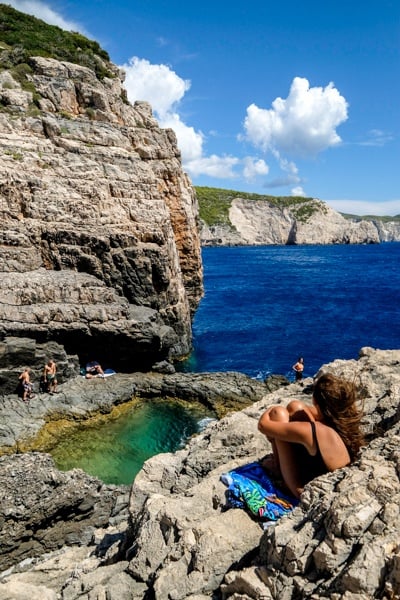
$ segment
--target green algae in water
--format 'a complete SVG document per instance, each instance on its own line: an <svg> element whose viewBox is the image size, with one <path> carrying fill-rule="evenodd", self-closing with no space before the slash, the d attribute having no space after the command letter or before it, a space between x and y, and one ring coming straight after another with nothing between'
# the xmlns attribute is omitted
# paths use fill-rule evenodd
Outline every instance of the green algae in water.
<svg viewBox="0 0 400 600"><path fill-rule="evenodd" d="M96 427L85 427L72 433L58 444L51 452L57 467L61 470L79 468L109 484L130 484L147 459L159 453L177 451L190 436L201 429L202 421L214 416L203 407L186 406L172 401L149 401L133 407L131 411L116 419Z"/></svg>

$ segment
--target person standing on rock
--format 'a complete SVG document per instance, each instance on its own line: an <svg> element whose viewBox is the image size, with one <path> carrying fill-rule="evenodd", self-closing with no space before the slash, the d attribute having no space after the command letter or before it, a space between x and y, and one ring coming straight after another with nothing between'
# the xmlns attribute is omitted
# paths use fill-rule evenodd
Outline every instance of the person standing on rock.
<svg viewBox="0 0 400 600"><path fill-rule="evenodd" d="M54 360L50 359L44 368L43 375L44 381L47 385L48 392L51 394L56 393L57 387L56 370L56 364Z"/></svg>
<svg viewBox="0 0 400 600"><path fill-rule="evenodd" d="M303 357L299 357L297 362L292 366L292 368L295 372L295 378L296 382L297 382L301 381L303 377L304 365L304 361Z"/></svg>
<svg viewBox="0 0 400 600"><path fill-rule="evenodd" d="M355 385L331 374L324 374L314 383L312 407L297 400L290 402L287 407L280 405L273 405L264 412L259 421L258 427L271 443L273 452L273 460L262 464L266 470L275 471L282 479L287 488L295 497L299 498L306 483L320 475L346 466L354 460L365 440L360 426L362 413L358 406Z"/></svg>
<svg viewBox="0 0 400 600"><path fill-rule="evenodd" d="M18 393L24 402L28 402L32 398L34 397L33 390L33 386L30 380L30 372L31 372L30 368L26 368L19 377L19 385L18 387L20 391Z"/></svg>

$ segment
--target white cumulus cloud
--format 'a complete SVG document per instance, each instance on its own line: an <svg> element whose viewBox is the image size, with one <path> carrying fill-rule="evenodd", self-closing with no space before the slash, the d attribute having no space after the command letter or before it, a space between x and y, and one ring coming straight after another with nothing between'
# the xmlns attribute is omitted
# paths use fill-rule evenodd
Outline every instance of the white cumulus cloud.
<svg viewBox="0 0 400 600"><path fill-rule="evenodd" d="M161 127L166 128L172 128L175 132L182 155L183 168L192 176L206 175L218 178L232 178L236 176L233 168L241 162L237 158L230 156L204 155L204 147L205 137L203 133L186 124L182 119L178 111L179 105L185 94L190 89L191 81L180 78L168 65L158 64L151 64L148 60L132 57L128 63L122 66L126 74L125 82L128 98L132 103L138 100L144 100L150 103Z"/></svg>
<svg viewBox="0 0 400 600"><path fill-rule="evenodd" d="M122 65L122 67L126 73L125 86L127 90L128 97L131 102L138 100L145 100L150 102L154 111L156 111L160 120L167 117L172 112L174 108L182 99L184 95L190 88L191 82L188 80L184 80L175 73L169 66L161 64L152 64L147 60L134 57L129 60L128 64Z"/></svg>
<svg viewBox="0 0 400 600"><path fill-rule="evenodd" d="M304 78L296 77L292 83L288 97L284 99L279 97L274 100L270 109L260 108L253 103L248 107L244 125L247 140L264 151L275 151L289 155L301 157L312 157L324 150L339 143L341 139L335 129L347 119L347 102L335 87L333 83L329 83L326 87L310 87L308 80Z"/></svg>
<svg viewBox="0 0 400 600"><path fill-rule="evenodd" d="M301 185L296 187L294 187L291 191L292 196L296 196L296 197L300 196L303 197L306 195Z"/></svg>
<svg viewBox="0 0 400 600"><path fill-rule="evenodd" d="M86 35L88 34L81 25L72 21L64 19L64 17L55 11L46 3L39 0L7 0L7 4L20 11L38 18L51 25L55 25L65 30L80 32Z"/></svg>
<svg viewBox="0 0 400 600"><path fill-rule="evenodd" d="M244 166L243 171L243 175L246 180L251 180L260 175L264 175L268 174L269 170L269 166L265 163L266 162L262 159L251 157L245 157L243 160Z"/></svg>
<svg viewBox="0 0 400 600"><path fill-rule="evenodd" d="M205 175L217 178L231 179L237 177L237 176L233 168L241 162L238 158L231 156L226 156L210 155L209 157L201 156L184 164L184 166L192 176Z"/></svg>
<svg viewBox="0 0 400 600"><path fill-rule="evenodd" d="M182 154L183 160L186 162L194 161L203 155L203 145L204 137L202 132L196 130L192 127L185 124L177 113L166 113L163 119L159 117L161 127L166 128L170 128L174 130L177 137L179 148Z"/></svg>
<svg viewBox="0 0 400 600"><path fill-rule="evenodd" d="M336 211L350 214L361 215L390 216L395 216L400 214L400 199L395 200L374 202L371 201L355 200L326 200L326 203L332 207Z"/></svg>

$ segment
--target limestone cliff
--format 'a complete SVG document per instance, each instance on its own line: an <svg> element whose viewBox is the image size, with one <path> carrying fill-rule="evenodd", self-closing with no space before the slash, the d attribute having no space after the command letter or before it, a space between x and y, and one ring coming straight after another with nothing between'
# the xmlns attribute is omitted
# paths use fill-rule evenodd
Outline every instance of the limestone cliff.
<svg viewBox="0 0 400 600"><path fill-rule="evenodd" d="M378 243L382 241L400 241L400 225L399 221L385 222L377 219L371 220L345 218L322 201L315 199L293 199L292 204L288 198L282 205L264 200L241 198L239 194L231 200L228 213L228 223L215 224L211 226L202 221L201 241L203 246L214 245L274 245L297 244L327 244Z"/></svg>
<svg viewBox="0 0 400 600"><path fill-rule="evenodd" d="M42 343L51 340L63 344L70 354L79 354L81 360L93 356L115 367L131 369L148 366L163 357L180 357L191 349L191 318L203 293L197 200L190 181L182 170L180 155L174 131L159 128L147 103L128 104L123 86L124 74L109 62L102 70L108 74L100 80L94 69L69 62L40 57L29 57L21 84L21 64L5 69L8 59L1 62L0 81L0 336L25 336Z"/></svg>

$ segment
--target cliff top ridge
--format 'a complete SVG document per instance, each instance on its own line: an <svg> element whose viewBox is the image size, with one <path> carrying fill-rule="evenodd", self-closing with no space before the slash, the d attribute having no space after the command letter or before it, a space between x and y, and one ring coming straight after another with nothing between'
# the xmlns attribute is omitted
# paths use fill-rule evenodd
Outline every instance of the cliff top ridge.
<svg viewBox="0 0 400 600"><path fill-rule="evenodd" d="M66 31L57 26L49 24L33 16L20 12L5 4L0 4L0 71L6 69L12 69L22 77L27 69L30 56L40 56L46 58L53 58L60 61L66 61L93 69L99 79L115 76L115 67L110 61L109 55L96 41L90 40L78 32Z"/></svg>

